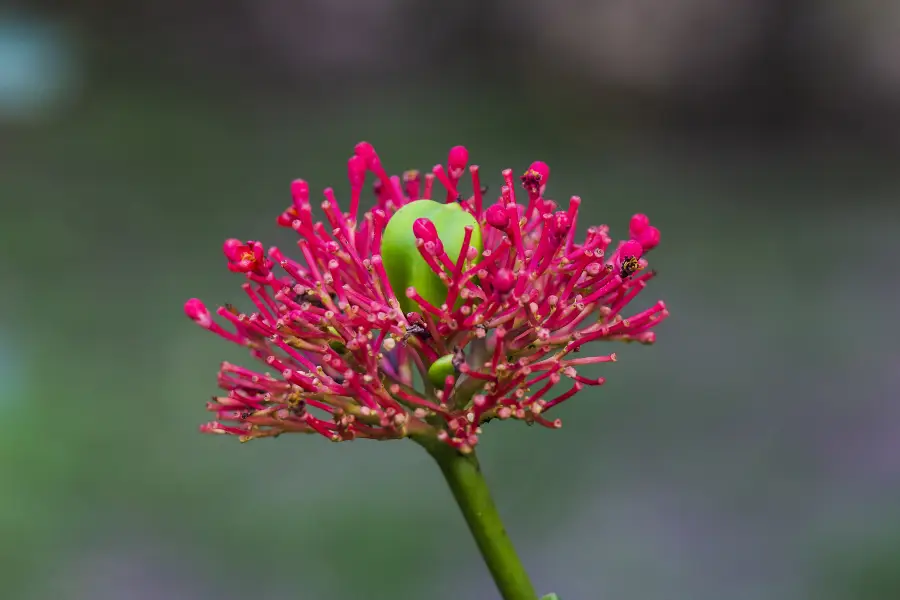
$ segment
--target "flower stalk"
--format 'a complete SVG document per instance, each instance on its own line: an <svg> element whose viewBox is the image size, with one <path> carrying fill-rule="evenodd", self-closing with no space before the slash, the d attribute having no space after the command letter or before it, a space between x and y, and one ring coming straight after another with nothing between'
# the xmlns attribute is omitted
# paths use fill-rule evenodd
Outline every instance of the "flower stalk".
<svg viewBox="0 0 900 600"><path fill-rule="evenodd" d="M436 461L460 509L486 565L490 572L503 600L535 600L537 595L526 571L507 533L481 470L480 464L474 451L464 454L446 444L433 439L415 437L416 441L426 449Z"/></svg>

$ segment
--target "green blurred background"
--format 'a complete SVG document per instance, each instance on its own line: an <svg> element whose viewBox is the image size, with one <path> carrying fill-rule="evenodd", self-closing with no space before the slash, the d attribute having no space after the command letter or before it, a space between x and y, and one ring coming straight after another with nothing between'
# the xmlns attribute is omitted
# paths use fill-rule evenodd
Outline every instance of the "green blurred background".
<svg viewBox="0 0 900 600"><path fill-rule="evenodd" d="M551 197L582 196L586 223L607 223L622 236L632 212L647 212L663 232L663 245L651 257L660 274L642 302L663 298L672 312L653 347L618 347L619 362L592 370L609 382L561 406L562 431L493 423L478 450L508 527L538 588L568 599L710 600L873 599L900 598L900 429L898 325L900 46L900 10L885 3L782 1L625 0L425 3L408 0L123 2L74 0L24 3L0 12L0 399L0 599L13 600L494 598L495 591L435 466L412 443L333 443L295 435L248 444L197 433L219 361L247 358L183 317L182 302L195 295L214 305L241 298L240 278L226 271L219 244L231 236L289 246L273 219L289 202L288 183L299 176L346 193L345 162L357 140L372 141L392 173L442 162L450 145L466 144L486 183L498 190L502 167L521 171L537 158L551 164Z"/></svg>

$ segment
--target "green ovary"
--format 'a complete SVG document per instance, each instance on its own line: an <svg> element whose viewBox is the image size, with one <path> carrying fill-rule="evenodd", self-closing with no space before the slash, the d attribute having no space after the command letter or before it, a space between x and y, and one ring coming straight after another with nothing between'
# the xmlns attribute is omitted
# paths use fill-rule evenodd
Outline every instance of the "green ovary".
<svg viewBox="0 0 900 600"><path fill-rule="evenodd" d="M434 386L440 390L444 387L447 376L456 376L456 371L453 365L453 354L448 354L437 359L428 369L428 375L429 379Z"/></svg>
<svg viewBox="0 0 900 600"><path fill-rule="evenodd" d="M413 230L413 223L420 218L429 219L434 225L446 253L452 262L456 262L464 241L466 225L474 228L469 245L477 250L476 262L481 256L483 248L481 231L476 219L456 203L444 204L425 199L412 202L404 206L391 217L384 231L381 249L383 264L392 288L404 313L421 310L418 303L406 297L406 289L413 286L423 299L439 308L446 300L448 291L446 286L426 262L416 247L416 240ZM463 301L458 298L457 307Z"/></svg>

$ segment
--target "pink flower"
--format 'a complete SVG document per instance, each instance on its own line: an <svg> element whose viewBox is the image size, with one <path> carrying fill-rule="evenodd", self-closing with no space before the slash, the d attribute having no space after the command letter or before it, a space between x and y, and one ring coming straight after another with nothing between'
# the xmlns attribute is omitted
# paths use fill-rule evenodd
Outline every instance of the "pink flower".
<svg viewBox="0 0 900 600"><path fill-rule="evenodd" d="M387 439L431 435L465 452L475 446L487 420L512 418L557 428L561 421L548 419L546 413L584 388L605 382L578 374L583 365L616 361L616 354L573 357L590 342L615 340L654 343L654 327L669 315L663 302L626 317L622 313L655 274L647 268L646 254L659 244L659 230L641 213L631 219L628 239L614 245L607 226L589 227L584 241L575 241L580 198L572 196L565 211L544 195L551 170L544 162L534 162L521 177L525 203L517 200L512 170L504 170L500 197L487 207L477 165L467 167L468 151L462 146L451 148L446 169L439 164L423 177L416 170L389 177L372 145L362 142L348 162L351 197L344 213L332 189L324 189L324 222L314 220L308 183L296 180L291 187L293 202L276 220L299 234L297 259L255 241L227 240L223 247L229 270L245 275L248 312L227 305L216 310L221 326L198 298L187 301L184 312L199 325L232 342L246 346L253 357L266 365L259 372L224 362L217 381L225 393L207 404L217 419L202 426L204 432L234 434L245 440L294 432L317 433L336 441L358 438ZM445 205L458 205L448 212L432 203L419 203L423 216L388 229L395 212L417 200L436 197L435 178L445 190ZM375 206L360 214L360 198L368 174L374 174ZM472 195L460 190L466 170L472 179ZM387 261L388 245L402 256L400 263Z"/></svg>

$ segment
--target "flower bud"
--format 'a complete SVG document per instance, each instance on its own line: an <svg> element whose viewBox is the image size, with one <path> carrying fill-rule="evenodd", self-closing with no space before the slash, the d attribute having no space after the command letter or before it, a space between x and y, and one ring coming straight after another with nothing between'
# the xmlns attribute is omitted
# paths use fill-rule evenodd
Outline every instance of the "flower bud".
<svg viewBox="0 0 900 600"><path fill-rule="evenodd" d="M648 215L638 213L632 216L629 226L630 238L635 239L649 226L650 222Z"/></svg>
<svg viewBox="0 0 900 600"><path fill-rule="evenodd" d="M453 178L459 178L465 168L468 161L468 152L465 146L455 146L450 151L448 157L448 170Z"/></svg>
<svg viewBox="0 0 900 600"><path fill-rule="evenodd" d="M516 280L515 276L511 270L506 268L500 268L494 275L492 282L494 289L503 294L509 292L515 284Z"/></svg>
<svg viewBox="0 0 900 600"><path fill-rule="evenodd" d="M355 155L348 160L348 177L352 189L359 189L363 187L366 175L366 161L358 155Z"/></svg>
<svg viewBox="0 0 900 600"><path fill-rule="evenodd" d="M212 323L212 318L210 313L202 301L196 298L192 298L185 303L184 308L185 313L189 318L205 328L208 328Z"/></svg>
<svg viewBox="0 0 900 600"><path fill-rule="evenodd" d="M503 206L499 204L494 204L485 211L485 216L488 224L497 229L504 231L509 223L509 219Z"/></svg>
<svg viewBox="0 0 900 600"><path fill-rule="evenodd" d="M657 227L649 226L637 236L635 238L641 245L645 252L654 248L660 243L660 232Z"/></svg>

